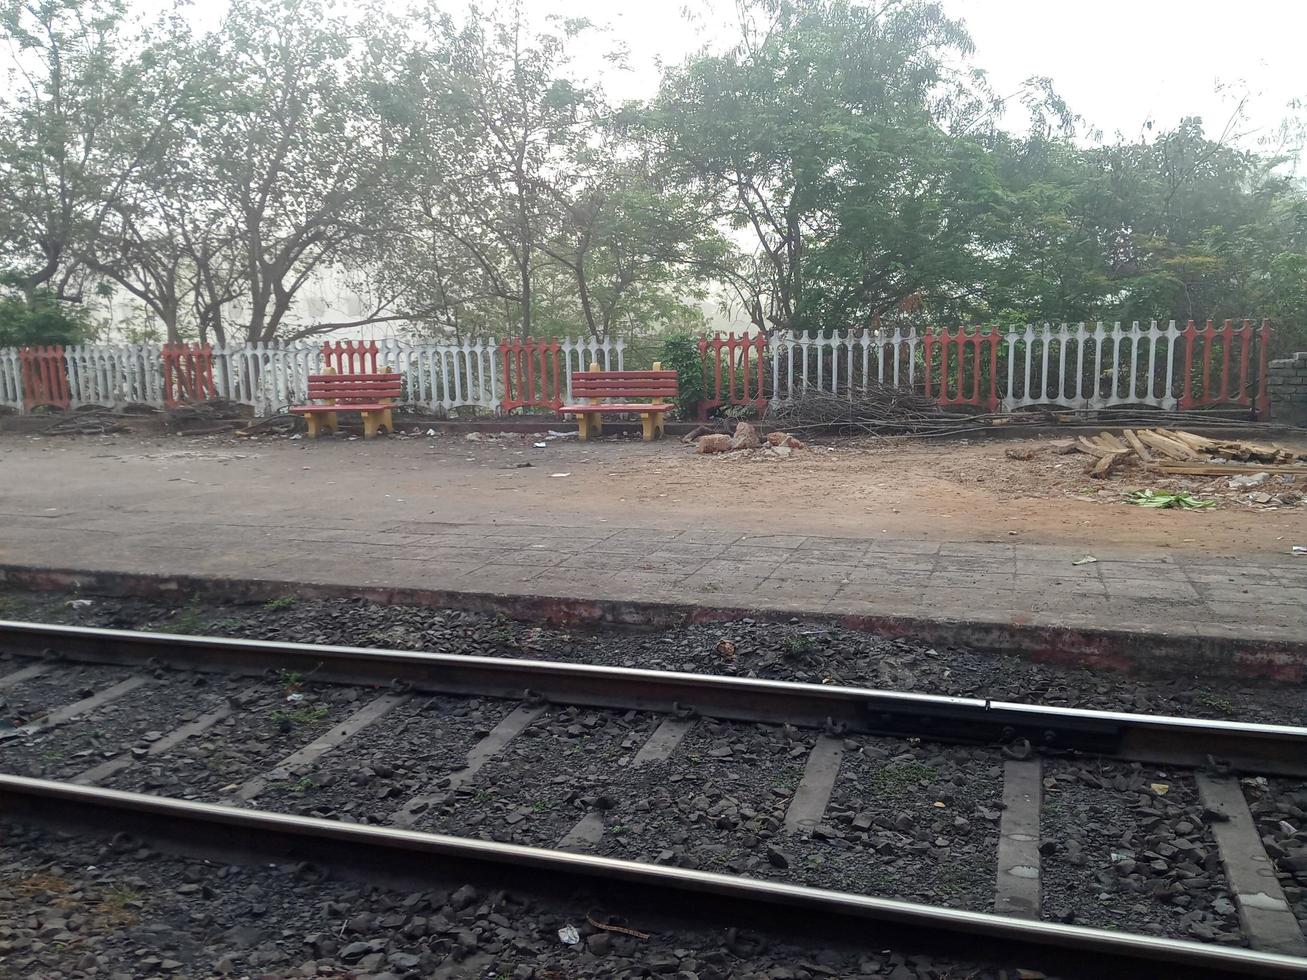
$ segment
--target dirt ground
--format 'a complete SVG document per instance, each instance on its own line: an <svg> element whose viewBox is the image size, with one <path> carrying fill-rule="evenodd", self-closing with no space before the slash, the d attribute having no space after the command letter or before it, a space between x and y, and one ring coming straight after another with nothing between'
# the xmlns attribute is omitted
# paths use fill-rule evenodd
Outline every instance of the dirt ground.
<svg viewBox="0 0 1307 980"><path fill-rule="evenodd" d="M1152 477L1139 468L1125 467L1108 480L1091 480L1084 472L1089 456L1055 454L1049 440L816 441L784 458L761 450L703 457L673 438L651 444L615 435L585 444L566 438L517 434L490 436L402 436L375 440L206 437L34 436L0 435L0 511L21 513L34 491L75 509L78 495L90 491L102 500L129 499L143 481L175 488L177 498L228 508L247 495L284 494L326 508L384 505L398 516L431 520L580 524L598 521L630 526L719 529L958 542L1000 542L1110 548L1120 551L1189 550L1211 554L1288 554L1292 545L1307 545L1307 502L1254 504L1246 491L1228 490L1225 479ZM1217 499L1216 509L1200 511L1151 510L1124 501L1128 490L1188 489L1195 497ZM1307 489L1278 480L1255 489L1283 501Z"/></svg>

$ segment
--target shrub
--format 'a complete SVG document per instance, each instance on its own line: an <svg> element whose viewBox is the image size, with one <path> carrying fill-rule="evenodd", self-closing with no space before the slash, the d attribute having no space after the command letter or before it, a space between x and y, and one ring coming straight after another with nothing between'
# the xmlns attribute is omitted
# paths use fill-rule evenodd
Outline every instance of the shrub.
<svg viewBox="0 0 1307 980"><path fill-rule="evenodd" d="M663 339L661 350L661 359L664 369L677 371L678 377L678 389L677 408L682 418L694 418L699 402L704 398L702 363L697 337L687 332L674 332L666 335Z"/></svg>

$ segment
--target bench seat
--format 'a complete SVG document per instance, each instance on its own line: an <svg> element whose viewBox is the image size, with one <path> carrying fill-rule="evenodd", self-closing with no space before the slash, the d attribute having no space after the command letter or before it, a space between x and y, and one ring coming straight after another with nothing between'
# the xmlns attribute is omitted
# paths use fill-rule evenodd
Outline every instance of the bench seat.
<svg viewBox="0 0 1307 980"><path fill-rule="evenodd" d="M587 404L565 405L560 409L563 414L636 413L665 412L674 407L669 404L645 403L602 403L600 404Z"/></svg>
<svg viewBox="0 0 1307 980"><path fill-rule="evenodd" d="M393 402L402 396L402 381L398 372L339 374L330 372L308 377L309 400L320 403L290 407L291 413L305 416L310 439L338 431L338 413L358 412L363 420L364 438L374 438L383 428L389 433L393 432Z"/></svg>
<svg viewBox="0 0 1307 980"><path fill-rule="evenodd" d="M394 409L392 404L379 402L371 403L342 402L337 404L295 406L290 408L290 412L296 414L304 414L371 411L384 411Z"/></svg>
<svg viewBox="0 0 1307 980"><path fill-rule="evenodd" d="M597 365L592 365L592 370L572 373L571 393L574 397L586 400L562 406L560 414L577 416L579 436L583 441L602 433L603 416L607 414L639 414L642 422L643 438L649 442L664 433L666 413L674 406L669 401L677 397L677 372L663 371L658 363L649 371L599 371ZM651 401L632 401L638 399L655 399Z"/></svg>

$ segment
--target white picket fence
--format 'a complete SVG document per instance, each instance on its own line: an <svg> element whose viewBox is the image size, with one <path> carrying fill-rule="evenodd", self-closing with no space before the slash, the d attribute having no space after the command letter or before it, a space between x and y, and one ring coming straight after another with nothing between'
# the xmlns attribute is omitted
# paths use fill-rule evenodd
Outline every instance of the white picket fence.
<svg viewBox="0 0 1307 980"><path fill-rule="evenodd" d="M960 355L956 342L960 331L928 336L916 329L850 330L824 336L777 334L764 341L754 337L732 339L737 346L719 356L742 368L745 345L751 358L749 391L742 395L709 391L710 404L732 404L760 400L781 407L807 388L844 393L865 390L872 382L922 390L945 403L978 404L989 399L1004 411L1045 404L1089 411L1127 404L1176 409L1183 384L1192 382L1195 365L1185 362L1186 331L1176 323L1029 325L996 333L968 331ZM402 374L406 402L444 414L461 407L498 412L507 387L496 339L451 344L419 343L390 339L379 341L378 365L386 365ZM217 396L252 406L256 415L274 414L307 400L307 378L324 367L319 343L282 344L277 343L213 349L213 377ZM65 348L72 405L142 403L162 407L165 393L159 345L89 345ZM605 370L624 368L625 341L559 340L559 384L571 400L571 374L596 362ZM0 350L0 405L23 411L22 373L16 350ZM1245 323L1228 352L1219 340L1215 367L1244 379L1250 368L1248 339L1256 328ZM715 378L714 349L708 349L704 378L711 384Z"/></svg>
<svg viewBox="0 0 1307 980"><path fill-rule="evenodd" d="M378 340L377 363L401 373L406 402L442 413L466 406L492 412L498 409L503 389L502 364L496 339L450 344L416 343L393 339ZM308 376L324 370L320 343L287 344L274 343L213 348L213 377L216 396L251 406L257 416L272 415L307 401ZM133 402L163 407L165 391L160 345L83 345L64 348L72 406L99 404L114 406ZM619 339L603 342L568 339L560 342L570 398L572 373L598 361L605 369L622 368L626 341ZM22 373L17 350L0 348L0 405L23 412Z"/></svg>
<svg viewBox="0 0 1307 980"><path fill-rule="evenodd" d="M0 349L0 407L21 411L23 407L22 373L17 350L10 348Z"/></svg>
<svg viewBox="0 0 1307 980"><path fill-rule="evenodd" d="M1171 410L1177 406L1182 330L1173 320L1163 325L1154 320L1144 327L1140 323L1035 325L1009 329L998 336L996 389L1003 411L1036 405L1055 405L1078 409L1097 409L1120 405L1149 405ZM768 340L771 405L785 405L807 388L833 392L865 391L872 381L897 387L917 387L924 379L925 335L914 328L886 330L850 331L823 336L776 334ZM960 383L966 392L973 390L974 348L969 340L959 365L955 346L950 346L952 360L943 367L943 382L954 395ZM936 352L932 365L932 393L938 393L941 366ZM982 354L982 373L989 370L988 352Z"/></svg>

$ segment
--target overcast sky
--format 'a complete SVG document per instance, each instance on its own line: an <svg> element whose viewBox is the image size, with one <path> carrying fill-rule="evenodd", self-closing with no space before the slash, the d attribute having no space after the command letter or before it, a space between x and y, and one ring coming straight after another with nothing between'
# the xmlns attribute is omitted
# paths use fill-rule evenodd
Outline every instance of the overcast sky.
<svg viewBox="0 0 1307 980"><path fill-rule="evenodd" d="M1289 101L1307 97L1307 71L1303 70L1303 47L1307 32L1306 0L1075 0L944 0L947 11L966 21L976 42L975 63L989 73L995 91L1008 95L1031 75L1049 75L1072 109L1110 138L1117 132L1136 137L1147 119L1166 129L1188 114L1202 115L1211 136L1219 135L1239 98L1247 94L1252 135L1272 136L1288 113ZM632 71L604 78L609 94L618 98L650 96L657 84L656 58L675 63L707 41L722 38L733 7L731 0L523 0L533 18L561 12L612 26L612 37L629 45ZM680 12L688 7L694 16L688 22Z"/></svg>
<svg viewBox="0 0 1307 980"><path fill-rule="evenodd" d="M1247 142L1273 138L1295 99L1307 100L1307 72L1303 68L1307 20L1307 0L943 0L946 11L966 21L976 44L974 63L988 72L995 92L1009 95L1030 75L1048 75L1071 108L1110 140L1118 131L1128 138L1137 137L1148 119L1164 130L1191 113L1203 117L1209 136L1218 137L1240 99L1247 96ZM729 39L734 0L520 0L530 19L542 24L549 15L581 16L610 29L610 39L625 44L630 52L628 72L606 71L602 80L611 98L649 98L657 88L659 59L674 64L705 44ZM200 0L191 9L197 26L212 27L226 5L220 0ZM168 0L132 0L138 10L157 9ZM597 45L587 67L588 74L603 67ZM436 0L447 9L458 12L468 0ZM409 6L409 0L387 0L397 8ZM493 7L496 0L477 0L484 7ZM1018 128L1023 120L1013 117L1008 123Z"/></svg>

